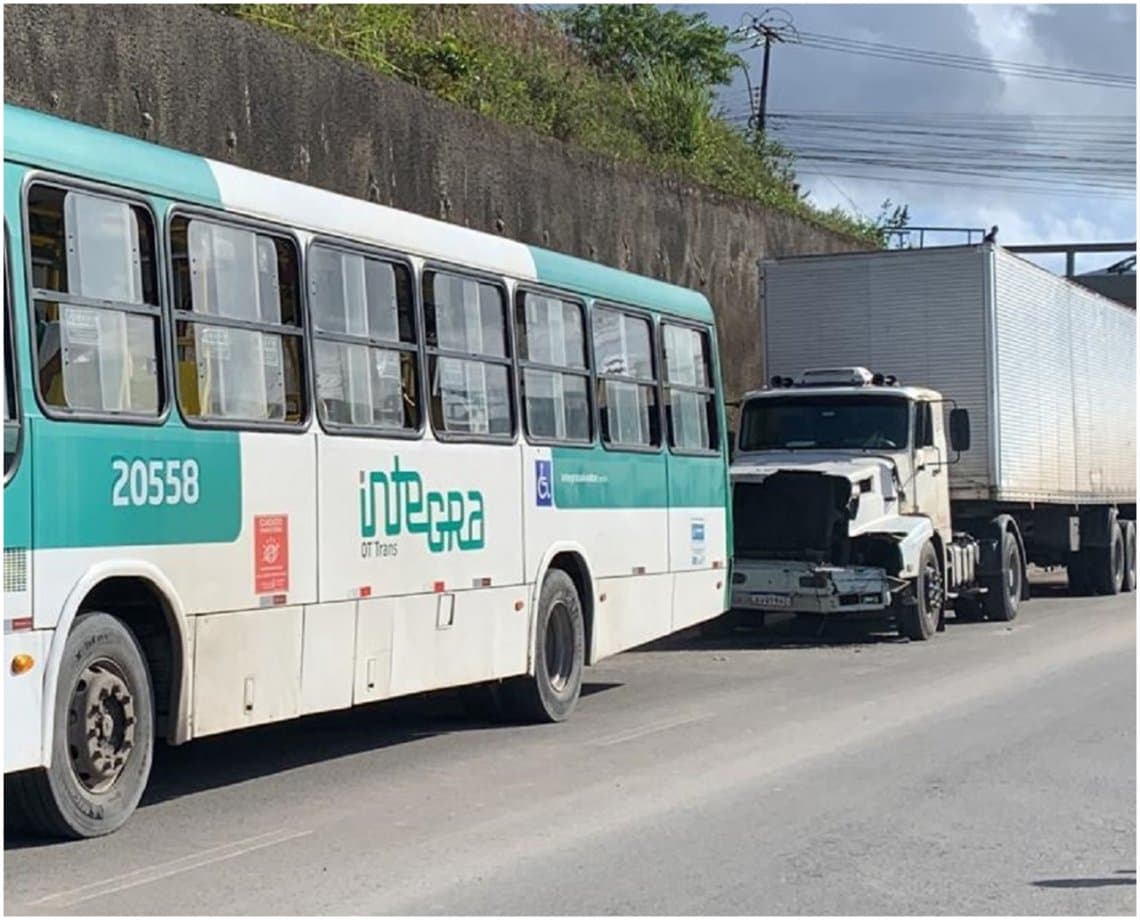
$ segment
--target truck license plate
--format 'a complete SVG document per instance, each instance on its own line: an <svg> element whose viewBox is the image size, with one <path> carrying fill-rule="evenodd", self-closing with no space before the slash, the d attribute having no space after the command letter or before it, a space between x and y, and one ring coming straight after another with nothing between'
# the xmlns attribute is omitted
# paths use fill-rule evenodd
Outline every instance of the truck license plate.
<svg viewBox="0 0 1140 920"><path fill-rule="evenodd" d="M751 597L752 606L768 608L787 608L791 606L791 600L790 596L779 594L771 594L753 593Z"/></svg>

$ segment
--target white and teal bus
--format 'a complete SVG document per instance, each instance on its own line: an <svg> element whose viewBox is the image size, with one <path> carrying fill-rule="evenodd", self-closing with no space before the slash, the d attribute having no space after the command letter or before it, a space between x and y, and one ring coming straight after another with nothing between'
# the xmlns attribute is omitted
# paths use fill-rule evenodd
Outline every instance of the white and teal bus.
<svg viewBox="0 0 1140 920"><path fill-rule="evenodd" d="M712 310L701 294L570 257L6 105L4 109L5 335L4 639L6 791L31 826L55 835L89 837L116 830L136 808L148 780L156 738L170 743L439 688L480 685L507 719L560 721L576 706L584 665L720 614L727 607L730 534L725 426Z"/></svg>

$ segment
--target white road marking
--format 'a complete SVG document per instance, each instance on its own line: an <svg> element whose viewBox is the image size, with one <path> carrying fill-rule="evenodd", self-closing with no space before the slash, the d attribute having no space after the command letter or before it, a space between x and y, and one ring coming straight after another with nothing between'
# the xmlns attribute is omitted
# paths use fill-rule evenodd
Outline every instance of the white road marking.
<svg viewBox="0 0 1140 920"><path fill-rule="evenodd" d="M257 850L309 835L312 831L291 831L280 829L275 831L217 846L192 854L74 889L46 896L30 903L30 907L69 907L99 897L147 884L181 873L226 860Z"/></svg>
<svg viewBox="0 0 1140 920"><path fill-rule="evenodd" d="M644 736L706 719L708 716L704 714L698 714L649 724L600 738L592 743L597 746L610 746L639 738Z"/></svg>

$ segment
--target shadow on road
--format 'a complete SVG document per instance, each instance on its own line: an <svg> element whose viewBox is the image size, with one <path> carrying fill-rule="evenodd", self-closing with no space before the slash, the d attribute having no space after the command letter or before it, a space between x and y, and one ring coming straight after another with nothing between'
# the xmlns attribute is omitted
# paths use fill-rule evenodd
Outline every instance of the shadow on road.
<svg viewBox="0 0 1140 920"><path fill-rule="evenodd" d="M1086 888L1094 888L1114 886L1136 886L1136 878L1121 877L1117 875L1112 877L1091 878L1055 879L1037 881L1032 883L1034 887L1047 888L1071 889Z"/></svg>
<svg viewBox="0 0 1140 920"><path fill-rule="evenodd" d="M909 640L900 636L892 624L881 620L831 618L822 623L816 616L779 620L763 626L744 624L731 627L726 634L713 636L702 635L699 629L692 629L660 639L640 647L640 651L742 650L793 649L878 645L883 644L906 644Z"/></svg>
<svg viewBox="0 0 1140 920"><path fill-rule="evenodd" d="M381 702L200 739L179 747L157 745L151 777L140 808L191 794L267 776L319 762L447 734L489 728L501 729L513 727L474 716L467 707L464 689L441 691ZM7 820L14 810L9 808L6 793L4 850L59 844L52 840L27 835ZM588 696L621 686L618 682L584 682L580 695Z"/></svg>

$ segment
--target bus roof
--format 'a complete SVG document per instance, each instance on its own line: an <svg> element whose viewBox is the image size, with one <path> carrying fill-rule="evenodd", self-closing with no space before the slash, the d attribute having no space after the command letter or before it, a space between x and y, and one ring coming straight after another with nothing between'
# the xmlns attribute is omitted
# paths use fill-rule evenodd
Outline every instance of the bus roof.
<svg viewBox="0 0 1140 920"><path fill-rule="evenodd" d="M231 210L307 230L354 238L421 256L463 263L526 281L535 281L586 295L711 324L714 314L706 298L699 292L589 261L386 206L297 183L5 103L4 108L4 159L134 189L173 200Z"/></svg>

